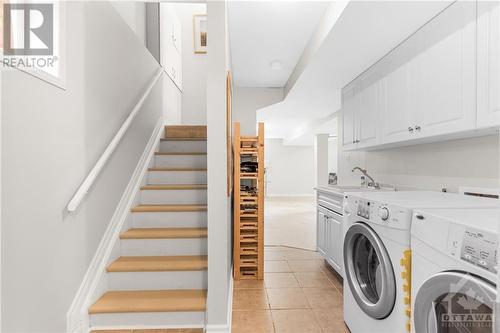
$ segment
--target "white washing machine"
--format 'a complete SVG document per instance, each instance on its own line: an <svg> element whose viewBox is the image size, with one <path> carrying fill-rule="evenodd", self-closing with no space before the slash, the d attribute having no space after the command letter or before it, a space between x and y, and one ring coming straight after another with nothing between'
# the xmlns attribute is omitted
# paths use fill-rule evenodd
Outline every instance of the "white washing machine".
<svg viewBox="0 0 500 333"><path fill-rule="evenodd" d="M414 208L466 208L495 207L499 204L498 200L492 199L469 197L461 195L428 191L406 191L402 192L376 192L348 193L344 208L344 245L343 249L344 267L344 320L352 333L401 333L410 330L410 298L411 271L410 228Z"/></svg>
<svg viewBox="0 0 500 333"><path fill-rule="evenodd" d="M494 305L496 298L496 292L498 261L497 257L498 229L500 222L500 209L424 209L415 211L411 229L413 266L412 283L413 317L412 331L420 333L435 333L439 332L454 333L493 333Z"/></svg>

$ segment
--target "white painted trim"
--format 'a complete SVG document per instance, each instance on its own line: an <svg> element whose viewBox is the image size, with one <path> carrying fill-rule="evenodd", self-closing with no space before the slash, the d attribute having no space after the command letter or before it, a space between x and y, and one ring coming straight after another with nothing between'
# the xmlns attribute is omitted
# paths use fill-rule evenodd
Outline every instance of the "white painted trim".
<svg viewBox="0 0 500 333"><path fill-rule="evenodd" d="M158 69L157 73L129 115L111 141L103 153L69 202L66 209L70 212L74 212L83 200L92 185L120 142L140 110L145 100L163 73L163 69Z"/></svg>
<svg viewBox="0 0 500 333"><path fill-rule="evenodd" d="M116 242L118 241L121 229L125 222L135 198L135 194L138 192L148 167L149 162L153 157L162 135L164 126L163 117L160 117L138 163L114 213L80 286L74 299L67 313L67 325L66 332L71 333L84 333L88 331L89 327L89 320L88 309L91 299L98 287L104 275L107 262L111 255Z"/></svg>
<svg viewBox="0 0 500 333"><path fill-rule="evenodd" d="M233 296L234 282L233 275L233 271L232 269L230 270L231 274L230 281L228 298L227 303L228 304L227 317L226 324L218 325L206 325L205 332L206 333L231 333L232 321Z"/></svg>

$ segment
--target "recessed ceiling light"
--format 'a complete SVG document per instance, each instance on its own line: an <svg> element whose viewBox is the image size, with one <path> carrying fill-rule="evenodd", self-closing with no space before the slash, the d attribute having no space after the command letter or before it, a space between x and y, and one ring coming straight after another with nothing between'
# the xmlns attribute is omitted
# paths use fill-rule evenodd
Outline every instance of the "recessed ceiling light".
<svg viewBox="0 0 500 333"><path fill-rule="evenodd" d="M282 62L279 60L273 60L270 64L271 69L275 71L282 70L283 66Z"/></svg>

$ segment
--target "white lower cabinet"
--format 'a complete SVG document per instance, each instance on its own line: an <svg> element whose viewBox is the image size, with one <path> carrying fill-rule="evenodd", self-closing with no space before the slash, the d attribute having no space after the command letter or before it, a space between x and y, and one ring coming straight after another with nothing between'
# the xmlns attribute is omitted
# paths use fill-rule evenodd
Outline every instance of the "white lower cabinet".
<svg viewBox="0 0 500 333"><path fill-rule="evenodd" d="M477 126L481 128L492 127L500 125L500 3L497 1L479 1L477 5L478 12L477 27Z"/></svg>
<svg viewBox="0 0 500 333"><path fill-rule="evenodd" d="M318 207L317 212L317 251L324 257L325 257L327 252L326 245L326 211L323 207Z"/></svg>
<svg viewBox="0 0 500 333"><path fill-rule="evenodd" d="M319 205L317 207L317 252L343 277L343 219L340 208L338 212L330 208ZM332 200L337 200L339 196L334 196ZM326 195L322 193L321 196L323 197ZM338 207L342 207L342 203L341 205Z"/></svg>
<svg viewBox="0 0 500 333"><path fill-rule="evenodd" d="M341 215L333 211L328 211L326 218L326 249L327 247L326 259L333 268L343 277L343 220Z"/></svg>

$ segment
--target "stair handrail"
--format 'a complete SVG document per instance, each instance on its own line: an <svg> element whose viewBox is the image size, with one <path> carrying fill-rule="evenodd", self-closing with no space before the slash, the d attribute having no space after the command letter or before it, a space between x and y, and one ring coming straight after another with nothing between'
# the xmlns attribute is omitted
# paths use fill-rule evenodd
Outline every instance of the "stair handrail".
<svg viewBox="0 0 500 333"><path fill-rule="evenodd" d="M100 173L115 150L121 140L129 128L132 122L138 113L150 92L164 72L161 67L157 72L145 91L117 132L85 179L79 187L68 204L66 209L70 212L76 211Z"/></svg>

